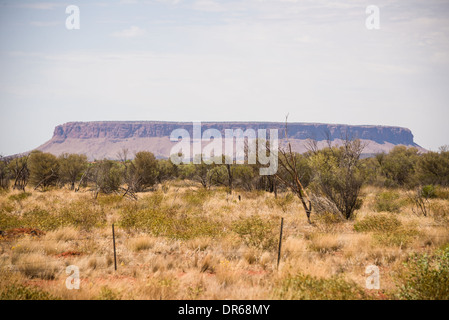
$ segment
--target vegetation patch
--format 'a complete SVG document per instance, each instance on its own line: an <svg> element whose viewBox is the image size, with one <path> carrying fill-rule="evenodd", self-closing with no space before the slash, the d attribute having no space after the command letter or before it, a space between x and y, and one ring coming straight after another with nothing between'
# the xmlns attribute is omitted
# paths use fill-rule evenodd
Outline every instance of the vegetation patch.
<svg viewBox="0 0 449 320"><path fill-rule="evenodd" d="M155 236L164 236L175 239L183 239L185 240L203 236L215 237L220 235L222 230L221 224L210 220L210 218L199 216L190 216L185 214L179 213L173 208L162 206L164 207L142 209L137 211L129 207L120 211L120 216L119 224L123 229L147 232Z"/></svg>
<svg viewBox="0 0 449 320"><path fill-rule="evenodd" d="M111 194L112 195L103 195L98 197L97 199L97 203L101 206L116 206L122 202L123 201L123 197L124 196Z"/></svg>
<svg viewBox="0 0 449 320"><path fill-rule="evenodd" d="M359 232L373 232L373 238L379 245L392 246L400 246L400 247L408 245L416 237L420 234L413 225L403 225L397 217L390 215L379 214L368 216L354 224L354 229Z"/></svg>
<svg viewBox="0 0 449 320"><path fill-rule="evenodd" d="M411 243L420 233L412 227L408 228L403 227L393 232L389 233L377 233L373 235L374 240L380 245L391 246L395 246L404 247Z"/></svg>
<svg viewBox="0 0 449 320"><path fill-rule="evenodd" d="M449 189L440 187L437 187L435 191L435 197L444 200L449 200Z"/></svg>
<svg viewBox="0 0 449 320"><path fill-rule="evenodd" d="M8 199L12 201L18 201L18 202L26 199L32 195L30 192L20 192L22 193L14 194L9 196Z"/></svg>
<svg viewBox="0 0 449 320"><path fill-rule="evenodd" d="M71 226L87 230L97 227L101 227L105 225L106 221L106 215L104 211L101 207L93 205L93 204L87 206L85 201L78 201L70 203L68 206L62 208L58 216L62 226Z"/></svg>
<svg viewBox="0 0 449 320"><path fill-rule="evenodd" d="M35 228L46 231L55 230L62 227L70 226L86 230L90 230L91 228L104 226L106 219L106 215L104 211L101 207L86 203L86 201L76 201L63 206L59 211L51 212L50 211L37 206L20 214L11 213L5 212L0 215L0 229L21 228Z"/></svg>
<svg viewBox="0 0 449 320"><path fill-rule="evenodd" d="M275 198L276 197L271 197L266 199L265 202L267 206L271 209L273 209L277 207L281 209L282 209L283 212L286 212L291 204L293 204L295 200L295 196L291 193L287 193L283 198L279 196Z"/></svg>
<svg viewBox="0 0 449 320"><path fill-rule="evenodd" d="M183 194L182 198L184 201L188 206L199 207L201 208L206 201L213 195L213 192L204 188L200 188L202 189L194 190L188 190Z"/></svg>
<svg viewBox="0 0 449 320"><path fill-rule="evenodd" d="M40 289L35 287L25 286L17 283L13 283L1 289L0 294L0 300L58 300L58 298L54 296L47 292L43 291Z"/></svg>
<svg viewBox="0 0 449 320"><path fill-rule="evenodd" d="M363 289L359 287L356 283L347 281L339 277L334 277L327 279L313 277L309 275L305 275L300 273L292 277L288 277L281 282L280 287L275 290L275 299L306 300L351 300L366 299L367 297Z"/></svg>
<svg viewBox="0 0 449 320"><path fill-rule="evenodd" d="M271 250L275 249L278 242L277 237L277 231L276 227L277 225L274 220L264 219L258 216L250 216L252 217L245 218L235 221L232 225L232 230L238 234L248 246L253 247L259 248L265 250Z"/></svg>
<svg viewBox="0 0 449 320"><path fill-rule="evenodd" d="M398 192L392 191L386 191L377 195L376 198L374 206L375 211L380 212L400 212L401 207L404 206L405 202L400 198L400 194Z"/></svg>
<svg viewBox="0 0 449 320"><path fill-rule="evenodd" d="M103 286L100 291L99 296L98 294L97 300L119 300L121 299L121 295L119 292L112 289L107 286Z"/></svg>
<svg viewBox="0 0 449 320"><path fill-rule="evenodd" d="M447 247L430 255L426 254L415 254L405 263L404 268L399 277L399 292L398 296L403 299L414 300L449 300L449 245Z"/></svg>
<svg viewBox="0 0 449 320"><path fill-rule="evenodd" d="M382 215L379 214L375 215L365 216L362 220L358 221L354 224L354 229L359 232L393 232L399 229L402 225L401 221L397 217L390 215Z"/></svg>

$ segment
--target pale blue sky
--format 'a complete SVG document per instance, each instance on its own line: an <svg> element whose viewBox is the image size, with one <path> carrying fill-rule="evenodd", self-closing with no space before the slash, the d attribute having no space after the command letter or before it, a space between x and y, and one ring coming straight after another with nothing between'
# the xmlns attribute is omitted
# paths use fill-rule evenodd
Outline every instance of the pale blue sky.
<svg viewBox="0 0 449 320"><path fill-rule="evenodd" d="M390 125L410 128L418 144L432 150L449 143L449 22L449 1L426 0L338 1L308 0L257 0L223 1L214 0L30 1L0 1L0 154L5 155L31 150L51 138L55 125L73 121L128 120L205 121L283 121L288 112L290 121L297 122ZM66 30L66 6L79 5L81 21L81 30ZM377 5L380 9L380 30L366 30L367 5Z"/></svg>

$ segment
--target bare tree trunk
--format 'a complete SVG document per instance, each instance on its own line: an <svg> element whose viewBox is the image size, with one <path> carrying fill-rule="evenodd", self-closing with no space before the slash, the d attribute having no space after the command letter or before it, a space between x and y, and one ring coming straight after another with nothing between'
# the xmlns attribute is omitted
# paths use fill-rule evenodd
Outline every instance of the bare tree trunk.
<svg viewBox="0 0 449 320"><path fill-rule="evenodd" d="M280 182L291 190L300 200L306 213L307 217L309 223L311 223L310 216L312 209L312 205L307 193L300 180L300 176L297 170L297 160L294 153L293 153L290 141L288 140L287 123L287 115L286 119L285 132L285 137L287 141L287 148L279 148L280 157L278 158L279 168L285 171L292 181L289 181L280 174L279 171L274 175ZM267 145L268 150L269 152L269 148Z"/></svg>

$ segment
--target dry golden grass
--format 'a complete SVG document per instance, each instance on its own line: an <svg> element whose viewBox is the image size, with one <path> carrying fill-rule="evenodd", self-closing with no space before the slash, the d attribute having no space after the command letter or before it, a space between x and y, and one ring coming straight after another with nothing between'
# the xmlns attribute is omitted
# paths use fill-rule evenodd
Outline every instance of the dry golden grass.
<svg viewBox="0 0 449 320"><path fill-rule="evenodd" d="M75 193L68 190L54 190L43 193L33 192L23 200L10 199L17 191L1 194L0 198L2 219L0 229L7 230L8 223L35 223L35 220L19 220L37 208L48 213L41 228L47 233L41 237L26 236L0 239L0 295L8 286L20 284L42 290L53 297L63 299L269 299L279 297L278 293L292 279L301 274L320 279L333 279L339 277L364 290L366 276L365 267L375 263L381 270L381 291L393 299L396 288L394 273L401 269L411 253L431 252L449 243L448 223L443 219L449 200L435 200L439 210L436 216L422 217L413 213L409 206L404 206L399 213L375 213L372 209L380 188L369 187L364 189L365 200L354 221L331 221L312 216L313 224L309 225L298 199L283 201L284 194L277 200L269 193L236 191L232 196L222 190L202 191L196 186L176 182L160 191L140 194L137 202L114 196L101 196L95 201L88 192ZM279 231L280 217L284 217L284 233L280 265L277 269L277 246L264 248L245 241L235 230L235 221L258 216L277 235ZM94 214L106 212L105 221L88 229L83 225L66 223L60 227L54 217L68 207L82 202ZM353 226L367 217L389 215L396 216L402 226L392 233L384 234L374 231L356 231ZM70 265L79 266L81 285L80 290L68 290L65 285L66 269ZM149 215L137 225L123 225L124 212L141 212ZM118 270L114 271L111 231L111 223L115 224ZM268 234L253 232L252 236L262 238ZM239 193L243 200L237 201ZM202 223L198 227L191 223ZM183 237L177 237L178 230Z"/></svg>
<svg viewBox="0 0 449 320"><path fill-rule="evenodd" d="M127 246L131 251L138 252L148 250L154 247L156 240L155 238L146 236L141 236L143 237L139 237L128 240Z"/></svg>

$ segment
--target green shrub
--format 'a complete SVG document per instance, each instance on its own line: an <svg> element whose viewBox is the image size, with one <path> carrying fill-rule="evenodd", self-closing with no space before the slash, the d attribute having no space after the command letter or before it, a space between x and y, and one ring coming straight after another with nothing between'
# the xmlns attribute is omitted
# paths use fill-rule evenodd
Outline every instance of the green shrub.
<svg viewBox="0 0 449 320"><path fill-rule="evenodd" d="M222 225L200 215L194 216L190 216L183 213L177 213L175 208L165 206L141 209L138 209L134 206L128 206L121 209L120 214L119 226L125 229L141 231L150 233L155 236L164 236L175 239L181 239L185 240L204 236L215 237L221 235Z"/></svg>
<svg viewBox="0 0 449 320"><path fill-rule="evenodd" d="M20 220L17 216L7 212L4 212L0 211L0 230L4 230L14 228L16 228L20 226Z"/></svg>
<svg viewBox="0 0 449 320"><path fill-rule="evenodd" d="M425 185L427 186L423 186L420 191L422 197L427 198L425 199L436 198L436 190L435 186L431 185Z"/></svg>
<svg viewBox="0 0 449 320"><path fill-rule="evenodd" d="M366 299L367 297L363 289L353 282L349 282L339 277L334 277L327 279L321 279L307 275L299 274L293 277L289 277L281 282L280 288L275 289L275 299L308 300L353 300Z"/></svg>
<svg viewBox="0 0 449 320"><path fill-rule="evenodd" d="M169 230L168 236L172 238L186 240L201 237L216 237L221 235L222 229L221 225L204 217L197 216L193 217L187 217L185 216L181 218L178 218L173 222L172 226Z"/></svg>
<svg viewBox="0 0 449 320"><path fill-rule="evenodd" d="M398 218L394 216L383 214L379 214L377 215L367 216L354 224L354 229L358 232L374 232L373 238L380 244L388 246L404 246L410 243L420 233L411 225L404 226Z"/></svg>
<svg viewBox="0 0 449 320"><path fill-rule="evenodd" d="M163 203L164 199L164 195L163 192L159 191L155 192L152 192L150 196L145 198L145 199L142 203L144 208L155 208L160 207Z"/></svg>
<svg viewBox="0 0 449 320"><path fill-rule="evenodd" d="M204 190L188 192L182 196L183 200L188 202L194 208L174 205L172 203L166 204L163 192L158 191L153 193L142 201L138 203L133 203L125 205L119 210L120 215L119 226L128 230L133 230L147 232L155 236L164 236L175 239L191 239L196 237L207 236L213 237L220 236L223 229L222 224L212 220L208 217L203 216L197 206L201 205L210 195L210 191Z"/></svg>
<svg viewBox="0 0 449 320"><path fill-rule="evenodd" d="M113 206L117 205L122 202L124 196L111 194L112 195L102 195L97 197L97 203L101 206Z"/></svg>
<svg viewBox="0 0 449 320"><path fill-rule="evenodd" d="M35 150L31 152L28 161L28 168L30 173L29 180L32 185L38 187L38 186L45 190L50 186L55 186L58 180L59 176L59 163L57 158L52 154L48 153L44 153L40 151Z"/></svg>
<svg viewBox="0 0 449 320"><path fill-rule="evenodd" d="M416 229L408 227L402 227L393 232L387 233L378 233L374 234L374 238L379 244L389 246L397 246L402 247L406 246L413 241L413 239L417 237L419 233Z"/></svg>
<svg viewBox="0 0 449 320"><path fill-rule="evenodd" d="M394 216L386 215L372 215L366 217L359 221L354 224L354 229L359 232L393 232L397 230L401 227L402 223Z"/></svg>
<svg viewBox="0 0 449 320"><path fill-rule="evenodd" d="M105 225L106 221L106 215L103 209L99 206L95 206L93 202L79 201L75 201L64 207L60 211L57 217L61 224L61 226L71 226L83 229L88 230L95 227L101 227Z"/></svg>
<svg viewBox="0 0 449 320"><path fill-rule="evenodd" d="M251 217L242 219L238 221L235 221L232 225L232 230L238 234L244 241L248 246L260 248L264 250L268 250L276 248L278 242L277 237L277 232L276 223L272 220L263 219L257 216L251 216Z"/></svg>
<svg viewBox="0 0 449 320"><path fill-rule="evenodd" d="M376 196L376 201L374 207L375 211L380 212L399 212L401 207L405 204L401 201L399 193L392 191L387 191L381 193Z"/></svg>
<svg viewBox="0 0 449 320"><path fill-rule="evenodd" d="M9 200L14 201L18 201L18 202L28 198L28 197L32 195L31 193L27 192L21 192L23 193L14 194L8 197Z"/></svg>
<svg viewBox="0 0 449 320"><path fill-rule="evenodd" d="M36 206L34 209L25 212L21 215L16 214L7 212L0 212L0 229L8 229L21 227L28 228L37 228L43 230L52 230L57 228L61 225L56 215L52 215L47 211Z"/></svg>
<svg viewBox="0 0 449 320"><path fill-rule="evenodd" d="M20 220L18 216L12 213L13 209L12 207L12 209L8 206L0 204L0 230L5 230L11 228L19 227L20 225Z"/></svg>
<svg viewBox="0 0 449 320"><path fill-rule="evenodd" d="M106 286L102 286L98 298L97 296L97 300L120 300L121 298L121 294L118 292L113 290Z"/></svg>
<svg viewBox="0 0 449 320"><path fill-rule="evenodd" d="M312 153L308 159L308 164L314 173L313 182L310 186L311 190L316 194L325 198L334 205L341 214L348 220L353 219L355 211L361 208L363 200L360 192L367 175L367 171L360 158L361 153L363 149L363 145L360 140L346 139L341 147L337 147L325 148L317 152Z"/></svg>
<svg viewBox="0 0 449 320"><path fill-rule="evenodd" d="M91 203L87 203L84 201L77 201L68 204L61 208L59 212L50 212L42 208L36 207L23 213L21 216L13 213L3 212L0 215L0 229L8 229L18 227L38 228L45 231L54 230L61 227L70 226L87 230L91 229L91 228L104 226L106 219L106 214L102 208Z"/></svg>
<svg viewBox="0 0 449 320"><path fill-rule="evenodd" d="M399 297L403 299L414 300L449 300L449 246L436 252L432 255L425 254L412 256L405 264L405 268L399 278L401 284L399 288Z"/></svg>
<svg viewBox="0 0 449 320"><path fill-rule="evenodd" d="M184 193L182 197L183 200L189 205L195 207L202 207L206 200L212 195L212 191L202 188L203 189L193 190L189 190Z"/></svg>
<svg viewBox="0 0 449 320"><path fill-rule="evenodd" d="M29 211L24 212L20 220L21 227L36 228L43 230L52 230L56 229L61 226L61 221L58 216L59 215L54 215L44 209L38 208L40 207L36 207Z"/></svg>
<svg viewBox="0 0 449 320"><path fill-rule="evenodd" d="M0 295L0 300L57 300L57 298L53 296L49 293L34 287L22 286L24 285L14 283L7 286L1 290Z"/></svg>
<svg viewBox="0 0 449 320"><path fill-rule="evenodd" d="M270 209L274 209L274 208L278 207L283 210L282 211L286 212L289 206L295 201L295 197L292 193L288 193L283 197L279 196L276 198L271 198L271 197L266 199L265 202Z"/></svg>

